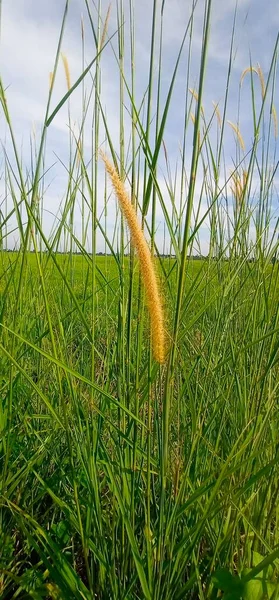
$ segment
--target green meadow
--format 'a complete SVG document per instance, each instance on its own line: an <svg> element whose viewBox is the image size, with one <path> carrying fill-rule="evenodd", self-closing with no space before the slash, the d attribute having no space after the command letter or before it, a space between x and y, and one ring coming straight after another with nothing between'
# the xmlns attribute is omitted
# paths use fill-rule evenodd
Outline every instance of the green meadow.
<svg viewBox="0 0 279 600"><path fill-rule="evenodd" d="M81 61L79 79L71 81L71 68L63 54L66 90L58 102L53 100L67 22L67 1L61 24L42 129L29 147L31 166L25 165L9 108L9 91L0 80L1 117L6 127L2 169L6 188L0 218L0 599L107 600L274 600L279 598L279 351L279 303L278 216L275 211L277 165L277 116L276 107L277 41L265 76L257 62L244 65L239 84L248 86L252 118L249 146L245 151L237 116L231 128L227 108L232 63L227 66L227 85L220 105L207 108L203 100L212 14L211 0L203 4L201 45L195 93L186 70L182 139L177 141L177 164L173 168L164 139L171 124L170 113L180 64L191 60L192 30L198 2L193 4L165 95L160 88L161 63L155 61L163 47L163 12L154 0L151 24L148 85L142 98L137 97L133 2L115 1L111 12L84 2L95 52L91 62ZM104 147L130 197L150 249L164 313L165 363L155 361L144 269L98 153ZM64 164L65 188L50 234L45 223L48 180L47 138L56 119L66 107L68 164ZM102 67L105 54L114 58L119 80L118 117L119 135L111 132L101 91ZM71 122L71 100L78 89L82 98L78 131ZM229 127L235 156L229 163L225 133ZM88 122L91 130L89 161L84 140ZM158 221L164 219L164 245L159 240ZM234 52L235 24L232 19L230 60ZM235 114L241 115L242 104L239 96ZM16 249L9 244L11 233L16 237ZM100 255L98 244L101 238L106 250ZM84 51L87 39L82 34L80 43ZM75 225L78 213L81 224L79 233ZM204 251L204 227L207 231L207 247Z"/></svg>

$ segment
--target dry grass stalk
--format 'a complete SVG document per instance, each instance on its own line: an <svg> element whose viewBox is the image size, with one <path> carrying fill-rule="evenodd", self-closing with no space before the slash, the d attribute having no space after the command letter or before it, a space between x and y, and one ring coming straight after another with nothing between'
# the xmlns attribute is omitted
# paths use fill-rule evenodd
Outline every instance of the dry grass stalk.
<svg viewBox="0 0 279 600"><path fill-rule="evenodd" d="M100 153L105 165L106 170L111 179L114 190L117 197L123 214L127 222L131 235L131 239L139 258L141 273L146 293L146 298L150 316L152 343L154 357L159 363L163 364L166 359L166 353L163 309L155 268L150 250L146 241L141 227L138 221L137 215L118 173L105 154L101 151Z"/></svg>

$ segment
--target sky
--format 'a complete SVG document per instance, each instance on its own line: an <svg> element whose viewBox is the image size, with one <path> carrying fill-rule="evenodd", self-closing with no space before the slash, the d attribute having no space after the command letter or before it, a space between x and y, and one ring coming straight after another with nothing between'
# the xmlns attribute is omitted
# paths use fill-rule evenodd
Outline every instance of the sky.
<svg viewBox="0 0 279 600"><path fill-rule="evenodd" d="M49 88L49 74L53 69L65 2L54 0L2 0L0 54L0 73L5 90L14 133L24 169L30 169L30 137L39 139L44 118ZM236 16L232 66L227 114L227 119L235 123L238 118L239 84L243 70L251 64L255 66L259 63L266 79L268 73L279 28L278 0L239 0L237 7L234 0L212 0L212 12L203 100L204 109L208 120L212 114L213 102L217 102L222 110L225 94L233 23ZM66 104L53 120L48 130L45 158L46 181L43 203L43 220L45 233L49 235L58 218L64 201L67 182L66 168L69 158L69 136L68 105ZM191 3L184 0L165 0L163 15L163 45L161 79L161 107L163 107L182 39L189 20ZM85 51L85 65L95 57L95 46L85 0L70 0L62 45L62 50L68 61L72 84L82 72L81 19L84 27ZM183 135L187 64L189 57L189 37L187 37L176 79L164 136L164 140L173 177L176 167L178 181L182 170L178 165ZM135 83L136 103L139 108L148 83L153 2L149 0L134 0L135 22ZM106 114L110 135L117 153L119 152L119 73L113 49L117 51L116 35L104 50L101 59L101 102ZM204 10L204 0L197 0L192 39L189 81L191 88L196 88L198 84ZM250 85L248 76L241 87L240 127L247 154L251 148L253 125ZM0 110L0 204L3 215L13 204L5 185L3 144L13 166L11 145L4 117ZM224 140L224 155L228 169L233 167L235 156L235 137L231 127L226 125ZM70 98L71 122L77 133L81 120L81 86ZM60 59L52 101L53 108L67 91L62 61ZM129 0L123 0L125 18L123 28L126 49L125 68L129 82ZM166 182L167 168L162 154L159 161L158 181L170 210ZM116 205L113 197L109 202L106 225L112 240L115 222ZM112 0L107 35L112 37L117 28L117 0ZM164 237L164 217L159 205L157 215L157 243L161 251ZM104 204L104 177L101 166L98 190L98 211L101 218ZM91 128L88 124L85 133L84 148L85 160L91 161ZM200 251L206 253L209 222L205 221L200 231ZM190 168L193 127L189 134L186 152L186 170ZM156 74L159 60L158 54L160 29L158 20L154 58ZM78 207L74 214L76 235L81 236L81 215ZM125 110L126 151L128 147L131 124L129 114ZM14 230L6 240L10 248L17 244L18 234ZM202 183L202 174L198 173L195 200L197 204ZM100 0L101 18L105 19L109 2ZM274 183L275 189L272 207L276 215L278 200L276 193L277 181L275 174ZM97 11L94 2L89 1L93 21L97 25ZM90 93L92 81L89 73L84 81L85 90ZM98 233L97 250L104 251L104 241ZM105 132L100 128L100 142L105 143ZM11 217L8 227L13 230L17 223ZM278 111L278 86L276 82L275 103ZM156 105L152 105L152 118L156 117ZM256 196L258 181L255 175L254 192ZM158 1L158 17L162 4ZM205 210L207 198L202 198ZM154 90L157 83L155 76Z"/></svg>

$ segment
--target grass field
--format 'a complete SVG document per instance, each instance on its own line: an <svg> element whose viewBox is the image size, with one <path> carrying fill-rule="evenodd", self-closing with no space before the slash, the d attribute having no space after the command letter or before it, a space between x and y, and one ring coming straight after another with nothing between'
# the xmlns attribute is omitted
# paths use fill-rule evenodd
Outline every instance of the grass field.
<svg viewBox="0 0 279 600"><path fill-rule="evenodd" d="M92 315L90 257L72 256L71 268L68 255L55 255L55 262L47 255L26 255L20 297L18 293L21 254L2 252L1 259L1 399L1 460L3 477L1 522L3 598L10 597L16 588L22 597L90 597L89 580L98 597L122 597L124 586L131 587L130 597L142 597L135 562L139 554L148 587L157 579L156 570L162 568L161 585L171 597L194 592L199 581L203 581L203 596L213 595L211 573L220 566L239 573L270 554L278 542L277 470L278 424L278 370L277 357L278 333L278 266L244 262L188 261L184 301L185 315L181 321L176 363L172 375L172 397L169 419L168 468L163 529L162 558L159 553L161 476L160 471L165 374L149 361L148 316L142 311L138 320L136 291L132 301L130 348L125 337L119 339L119 300L122 296L118 267L113 257L96 257L94 380L91 376L92 339L91 332ZM164 289L168 289L167 312L172 315L177 266L174 260L162 259ZM124 308L127 312L129 293L129 258L125 258ZM275 561L269 584L273 594ZM135 270L135 291L139 282L137 264ZM119 361L119 344L123 361Z"/></svg>
<svg viewBox="0 0 279 600"><path fill-rule="evenodd" d="M265 79L260 67L247 66L241 76L250 86L253 121L249 150L243 151L239 126L234 124L235 158L229 163L223 135L227 122L227 94L216 119L216 106L208 117L203 101L212 2L205 1L197 92L187 91L191 83L187 74L182 146L177 151L181 174L172 169L164 139L169 123L169 109L185 42L191 51L193 9L164 102L155 84L163 66L153 64L154 42L163 48L163 39L151 30L149 85L140 102L135 91L133 9L130 1L128 34L121 26L127 16L124 2L116 0L117 16L113 42L107 29L110 16L99 4L91 24L96 56L89 66L83 60L80 79L71 83L67 59L63 58L68 91L56 105L52 102L68 7L66 2L42 130L30 152L31 168L24 165L11 119L4 84L0 85L0 98L6 129L3 175L6 187L0 218L0 599L201 600L274 600L279 598L279 433L279 285L277 191L277 150L276 109L277 39ZM57 114L66 106L69 123L69 142L64 192L50 234L45 219L47 200L47 135ZM111 135L101 93L102 49L115 56L119 77L119 139ZM82 103L79 134L71 127L70 95L80 88ZM163 358L156 360L156 310L161 302L165 341ZM85 155L82 140L89 120L92 135L90 161ZM152 291L144 252L149 253L159 297ZM108 167L99 158L99 148L106 146L118 192ZM164 221L164 253L159 243L158 214ZM163 18L154 1L153 26ZM129 196L128 209L123 208L123 181ZM91 68L91 95L83 87ZM98 256L98 239L102 238L106 254ZM205 225L208 233L208 249L202 252ZM17 238L16 250L8 246L12 234ZM78 214L81 221L80 236L74 224ZM234 47L234 26L232 22L231 59ZM132 225L133 211L137 211L138 225ZM165 164L165 181L157 174ZM157 119L154 127L152 105ZM199 176L203 183L197 192Z"/></svg>

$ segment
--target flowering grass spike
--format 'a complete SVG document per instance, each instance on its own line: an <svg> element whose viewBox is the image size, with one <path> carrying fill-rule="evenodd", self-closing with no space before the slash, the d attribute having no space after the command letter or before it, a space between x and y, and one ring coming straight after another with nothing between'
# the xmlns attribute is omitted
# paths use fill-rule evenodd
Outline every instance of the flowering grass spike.
<svg viewBox="0 0 279 600"><path fill-rule="evenodd" d="M117 197L123 214L127 222L131 235L132 242L137 252L139 259L141 273L146 293L147 303L150 315L152 343L154 358L162 365L165 361L165 343L164 320L161 296L160 296L156 272L151 253L138 220L137 215L123 184L115 168L110 162L105 154L101 152L101 156L104 162L106 170L111 179L114 190Z"/></svg>

